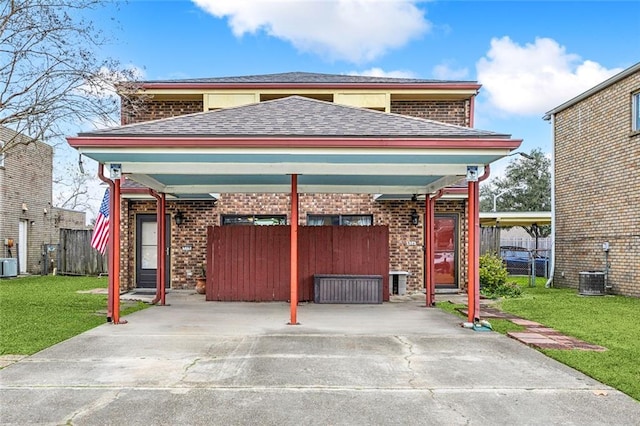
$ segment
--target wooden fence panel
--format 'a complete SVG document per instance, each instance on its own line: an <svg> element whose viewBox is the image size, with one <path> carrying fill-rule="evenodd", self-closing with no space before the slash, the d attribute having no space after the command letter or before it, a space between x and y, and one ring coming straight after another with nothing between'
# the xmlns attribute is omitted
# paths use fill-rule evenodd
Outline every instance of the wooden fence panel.
<svg viewBox="0 0 640 426"><path fill-rule="evenodd" d="M480 238L481 238L480 245L480 254L483 255L489 253L500 254L500 227L481 227L480 230L481 231Z"/></svg>
<svg viewBox="0 0 640 426"><path fill-rule="evenodd" d="M207 281L206 300L229 301L287 301L290 297L290 226L222 226L207 228ZM382 275L384 284L384 298L388 300L388 275L389 255L388 230L387 226L353 227L299 227L299 278L298 293L300 301L313 301L314 274Z"/></svg>
<svg viewBox="0 0 640 426"><path fill-rule="evenodd" d="M59 254L60 274L75 275L98 275L107 273L107 256L100 254L96 249L92 248L90 243L92 234L92 230L82 230L60 229L60 235Z"/></svg>

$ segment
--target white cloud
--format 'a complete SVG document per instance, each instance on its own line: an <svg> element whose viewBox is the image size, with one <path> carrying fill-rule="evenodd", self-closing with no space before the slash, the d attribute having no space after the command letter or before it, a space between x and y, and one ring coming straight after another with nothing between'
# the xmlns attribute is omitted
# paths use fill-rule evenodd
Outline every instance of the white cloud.
<svg viewBox="0 0 640 426"><path fill-rule="evenodd" d="M483 91L487 95L489 103L501 111L519 115L539 115L567 101L621 71L622 69L608 69L593 61L583 60L576 54L567 53L565 47L558 44L555 40L548 38L537 38L534 43L528 43L522 46L514 42L508 37L492 38L490 51L476 63L479 82L483 85Z"/></svg>
<svg viewBox="0 0 640 426"><path fill-rule="evenodd" d="M433 77L437 79L446 80L462 80L467 78L469 73L468 68L462 68L456 69L452 68L449 64L444 63L438 65L433 68L432 73Z"/></svg>
<svg viewBox="0 0 640 426"><path fill-rule="evenodd" d="M432 26L424 17L424 11L417 7L418 0L219 0L192 0L196 5L218 18L227 18L229 26L237 37L262 31L269 35L289 42L302 51L321 55L329 59L340 59L356 63L360 63L378 58L390 49L398 48L427 32Z"/></svg>
<svg viewBox="0 0 640 426"><path fill-rule="evenodd" d="M361 76L379 77L398 78L416 78L415 74L409 71L396 70L392 71L386 71L378 67L374 67L367 70L361 71L352 71L348 73L348 75Z"/></svg>

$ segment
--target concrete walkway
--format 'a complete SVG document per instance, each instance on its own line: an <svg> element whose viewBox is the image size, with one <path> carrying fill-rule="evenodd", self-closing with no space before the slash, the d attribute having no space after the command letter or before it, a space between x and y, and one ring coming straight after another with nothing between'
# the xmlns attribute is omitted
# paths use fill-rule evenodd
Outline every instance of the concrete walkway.
<svg viewBox="0 0 640 426"><path fill-rule="evenodd" d="M364 425L371 424L512 425L573 424L640 425L640 403L577 372L508 337L490 332L477 332L459 327L460 319L437 309L423 308L424 301L370 305L300 305L298 318L302 325L288 326L289 309L286 303L226 303L204 302L204 297L190 292L172 292L166 297L170 306L155 306L128 316L126 326L106 324L0 369L0 423L15 425L41 424L60 425Z"/></svg>

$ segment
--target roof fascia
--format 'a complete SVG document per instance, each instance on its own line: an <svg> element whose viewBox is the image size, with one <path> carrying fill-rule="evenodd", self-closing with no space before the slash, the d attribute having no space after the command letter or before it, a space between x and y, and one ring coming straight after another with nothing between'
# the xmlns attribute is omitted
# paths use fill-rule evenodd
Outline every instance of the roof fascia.
<svg viewBox="0 0 640 426"><path fill-rule="evenodd" d="M554 115L574 105L600 91L607 88L612 85L639 71L640 71L640 62L617 74L577 96L555 108L547 112L543 117L544 120L550 120L552 115Z"/></svg>
<svg viewBox="0 0 640 426"><path fill-rule="evenodd" d="M450 82L428 83L196 83L198 82L184 83L152 82L144 82L140 84L140 89L196 89L200 90L209 89L233 89L231 90L248 89L256 90L263 89L354 89L397 90L434 89L459 90L479 90L482 85L472 82Z"/></svg>
<svg viewBox="0 0 640 426"><path fill-rule="evenodd" d="M80 136L67 138L68 144L74 148L160 148L164 147L179 148L336 148L390 148L394 149L411 148L434 148L457 149L482 148L518 149L523 139L493 138L300 138L296 137L284 138L196 138L174 137L112 137Z"/></svg>

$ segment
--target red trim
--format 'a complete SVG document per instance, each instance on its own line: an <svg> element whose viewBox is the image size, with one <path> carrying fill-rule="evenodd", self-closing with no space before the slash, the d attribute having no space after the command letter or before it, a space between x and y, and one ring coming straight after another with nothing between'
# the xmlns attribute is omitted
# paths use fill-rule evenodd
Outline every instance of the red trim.
<svg viewBox="0 0 640 426"><path fill-rule="evenodd" d="M141 194L148 195L150 194L155 197L156 196L152 194L154 193L150 193L151 189L147 188L121 188L121 194Z"/></svg>
<svg viewBox="0 0 640 426"><path fill-rule="evenodd" d="M290 235L290 314L290 325L297 325L298 283L298 202L297 179L297 174L291 174L291 212Z"/></svg>
<svg viewBox="0 0 640 426"><path fill-rule="evenodd" d="M468 188L456 187L452 188L446 188L442 189L443 193L443 195L446 194L467 194L468 192Z"/></svg>
<svg viewBox="0 0 640 426"><path fill-rule="evenodd" d="M166 253L165 249L166 243L166 236L164 231L166 226L165 209L165 193L159 193L152 189L145 189L141 193L151 194L156 200L157 243L156 289L156 295L151 303L154 304L160 302L161 305L165 305L165 290L164 286L166 275L165 264L166 266ZM143 188L135 188L139 190ZM140 193L140 191L135 192Z"/></svg>
<svg viewBox="0 0 640 426"><path fill-rule="evenodd" d="M357 89L392 90L431 90L435 89L456 90L479 90L482 86L477 83L464 82L458 83L375 83L274 83L239 83L191 82L178 83L174 82L149 82L145 83L141 83L141 89L225 89L237 90L248 89L256 90L291 89L326 89L330 90Z"/></svg>
<svg viewBox="0 0 640 426"><path fill-rule="evenodd" d="M155 137L100 137L82 136L67 138L69 145L75 148L160 148L164 147L179 148L340 148L444 148L458 149L479 148L493 148L516 149L521 145L523 139L477 138L425 139L411 138L296 138L235 138Z"/></svg>

